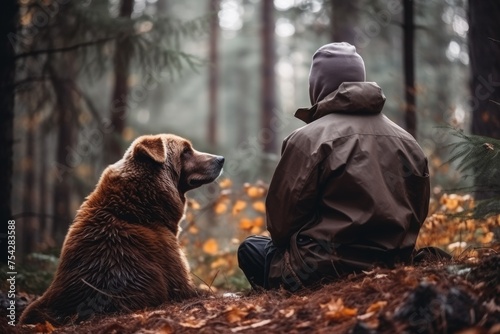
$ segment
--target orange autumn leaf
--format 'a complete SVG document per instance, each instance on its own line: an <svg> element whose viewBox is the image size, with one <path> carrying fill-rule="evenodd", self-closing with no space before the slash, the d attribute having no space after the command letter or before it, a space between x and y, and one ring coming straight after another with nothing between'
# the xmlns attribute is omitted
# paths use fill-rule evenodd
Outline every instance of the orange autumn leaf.
<svg viewBox="0 0 500 334"><path fill-rule="evenodd" d="M262 187L250 186L247 189L246 187L246 192L249 197L254 199L263 197L265 193L265 191Z"/></svg>
<svg viewBox="0 0 500 334"><path fill-rule="evenodd" d="M254 225L253 226L253 221L247 218L242 218L240 221L239 225L240 229L244 230L248 230L252 229Z"/></svg>
<svg viewBox="0 0 500 334"><path fill-rule="evenodd" d="M226 178L218 182L220 187L223 189L230 188L232 185L232 181L230 179Z"/></svg>
<svg viewBox="0 0 500 334"><path fill-rule="evenodd" d="M367 313L373 312L377 312L387 305L387 301L377 301L369 306L366 312Z"/></svg>
<svg viewBox="0 0 500 334"><path fill-rule="evenodd" d="M251 230L250 231L251 234L259 234L261 232L261 228L258 226L253 226Z"/></svg>
<svg viewBox="0 0 500 334"><path fill-rule="evenodd" d="M261 227L265 226L264 225L264 218L261 216L257 217L253 220L253 222L254 226Z"/></svg>
<svg viewBox="0 0 500 334"><path fill-rule="evenodd" d="M234 323L239 322L243 319L248 315L248 311L239 307L235 305L231 305L233 306L229 306L226 310L226 318L229 323Z"/></svg>
<svg viewBox="0 0 500 334"><path fill-rule="evenodd" d="M324 315L328 320L332 320L337 321L346 319L354 317L357 315L357 309L345 307L341 298L340 298L336 300L331 300L326 304L320 304L321 308L326 308L327 310Z"/></svg>
<svg viewBox="0 0 500 334"><path fill-rule="evenodd" d="M253 208L258 212L264 213L266 212L265 203L262 201L258 201L252 204Z"/></svg>
<svg viewBox="0 0 500 334"><path fill-rule="evenodd" d="M188 207L194 210L199 210L201 207L199 203L195 200L193 199L189 199L188 202Z"/></svg>
<svg viewBox="0 0 500 334"><path fill-rule="evenodd" d="M224 214L227 210L227 204L223 202L219 202L215 204L214 208L214 212L219 215Z"/></svg>
<svg viewBox="0 0 500 334"><path fill-rule="evenodd" d="M46 321L44 322L46 323L38 323L34 328L34 332L40 333L44 333L48 334L52 333L55 329L55 328L50 322Z"/></svg>
<svg viewBox="0 0 500 334"><path fill-rule="evenodd" d="M487 232L482 236L478 237L478 240L480 243L487 244L491 242L493 240L494 234L493 232Z"/></svg>
<svg viewBox="0 0 500 334"><path fill-rule="evenodd" d="M246 202L241 200L237 200L233 207L232 212L233 215L236 215L246 208L247 204Z"/></svg>
<svg viewBox="0 0 500 334"><path fill-rule="evenodd" d="M200 231L199 230L195 225L191 225L188 229L188 232L191 234L196 234Z"/></svg>
<svg viewBox="0 0 500 334"><path fill-rule="evenodd" d="M229 266L229 262L225 258L221 257L211 263L210 268L212 269L216 269L222 267L227 267Z"/></svg>
<svg viewBox="0 0 500 334"><path fill-rule="evenodd" d="M210 238L204 242L203 247L202 247L204 252L210 255L216 255L218 251L218 243L214 238Z"/></svg>

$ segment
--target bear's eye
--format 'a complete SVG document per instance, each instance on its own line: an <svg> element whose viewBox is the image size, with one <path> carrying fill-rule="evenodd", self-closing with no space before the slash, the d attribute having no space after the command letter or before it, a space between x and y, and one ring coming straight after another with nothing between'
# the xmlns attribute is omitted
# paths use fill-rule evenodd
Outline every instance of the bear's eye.
<svg viewBox="0 0 500 334"><path fill-rule="evenodd" d="M191 148L189 147L185 147L181 153L182 156L186 156L191 154L192 152Z"/></svg>

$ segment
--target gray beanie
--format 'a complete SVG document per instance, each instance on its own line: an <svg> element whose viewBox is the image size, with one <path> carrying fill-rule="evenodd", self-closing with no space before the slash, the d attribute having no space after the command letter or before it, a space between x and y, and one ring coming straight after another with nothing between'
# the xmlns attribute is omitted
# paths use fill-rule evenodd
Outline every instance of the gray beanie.
<svg viewBox="0 0 500 334"><path fill-rule="evenodd" d="M311 104L314 105L322 100L329 94L336 90L344 82L365 82L365 68L363 60L356 50L354 46L348 43L343 42L341 43L333 43L327 44L318 49L314 54L309 76L309 92Z"/></svg>

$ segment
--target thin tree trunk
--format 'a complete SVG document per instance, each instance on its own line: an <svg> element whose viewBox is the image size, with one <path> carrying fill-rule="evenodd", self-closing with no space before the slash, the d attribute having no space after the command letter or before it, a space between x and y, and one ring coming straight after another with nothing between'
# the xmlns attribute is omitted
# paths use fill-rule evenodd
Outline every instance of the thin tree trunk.
<svg viewBox="0 0 500 334"><path fill-rule="evenodd" d="M54 217L52 234L58 245L62 244L66 233L72 220L73 214L71 210L71 206L72 178L73 170L79 162L79 157L74 151L76 141L75 126L73 118L76 113L73 92L68 81L74 79L74 70L72 64L73 60L70 54L62 56L59 62L60 66L56 69L52 68L51 71L52 82L56 97L57 129L56 166L57 166L56 177L54 181L53 211ZM64 77L60 76L57 71L63 68L65 69Z"/></svg>
<svg viewBox="0 0 500 334"><path fill-rule="evenodd" d="M54 241L52 237L52 221L47 220L48 208L48 199L47 192L48 194L47 180L48 176L47 165L47 158L48 154L47 149L47 141L46 137L47 133L43 125L41 125L40 128L41 130L39 144L40 157L39 198L39 209L40 215L39 222L40 220L41 243L42 249L44 249L55 246Z"/></svg>
<svg viewBox="0 0 500 334"><path fill-rule="evenodd" d="M262 78L261 89L261 134L260 139L264 153L269 154L273 154L277 153L276 134L277 129L273 129L272 122L274 115L274 110L276 106L275 87L275 74L274 70L275 64L275 42L274 37L275 33L274 6L273 0L263 0L261 9L262 31L262 63L261 74Z"/></svg>
<svg viewBox="0 0 500 334"><path fill-rule="evenodd" d="M218 98L218 86L219 82L218 77L219 66L218 61L218 46L219 24L217 12L219 11L219 0L210 0L209 6L209 10L211 17L210 25L209 46L209 105L208 128L207 140L211 147L215 147L217 143L217 120Z"/></svg>
<svg viewBox="0 0 500 334"><path fill-rule="evenodd" d="M500 2L495 0L483 0L481 1L469 1L469 47L471 76L470 87L471 91L472 123L472 133L495 138L500 139L500 27Z"/></svg>
<svg viewBox="0 0 500 334"><path fill-rule="evenodd" d="M15 45L11 44L11 39L15 36L17 29L19 10L19 5L17 0L5 0L0 11L0 112L0 186L0 261L7 262L7 257L3 255L7 253L7 221L12 218L11 205L11 197L13 166L13 138L14 116L14 92L15 70L16 66L15 61Z"/></svg>
<svg viewBox="0 0 500 334"><path fill-rule="evenodd" d="M126 122L127 100L129 90L128 85L129 67L132 50L132 44L128 36L122 36L116 43L114 57L114 88L111 101L111 113L110 111L111 124L113 131L108 136L105 147L104 157L106 165L113 163L120 159L122 155L122 137ZM133 11L134 0L122 0L119 13L119 17L130 18Z"/></svg>
<svg viewBox="0 0 500 334"><path fill-rule="evenodd" d="M35 165L35 136L36 122L35 113L33 111L28 117L28 125L26 131L26 138L25 167L24 171L25 175L23 189L23 204L22 209L24 213L36 212L36 208ZM37 225L37 217L30 215L23 218L22 224L23 228L23 233L22 252L25 256L31 254L35 249L37 241L38 226Z"/></svg>
<svg viewBox="0 0 500 334"><path fill-rule="evenodd" d="M405 121L406 129L412 136L416 138L417 127L416 110L416 105L414 65L414 34L415 30L414 23L414 5L413 0L403 0L404 17L403 30L404 60L405 86Z"/></svg>
<svg viewBox="0 0 500 334"><path fill-rule="evenodd" d="M330 22L331 30L331 42L347 42L354 45L356 36L354 28L357 26L358 20L358 9L357 0L351 0L347 1L343 0L330 0L331 8Z"/></svg>

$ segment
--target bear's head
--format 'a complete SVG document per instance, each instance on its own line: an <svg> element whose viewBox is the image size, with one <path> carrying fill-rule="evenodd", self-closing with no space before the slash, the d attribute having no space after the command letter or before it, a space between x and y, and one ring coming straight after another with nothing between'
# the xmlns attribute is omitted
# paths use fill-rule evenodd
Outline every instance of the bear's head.
<svg viewBox="0 0 500 334"><path fill-rule="evenodd" d="M113 214L118 217L128 221L170 221L176 224L184 214L185 198L185 193L202 185L214 181L221 173L224 162L224 157L196 151L188 140L172 134L159 134L142 136L136 139L130 146L121 160L114 164L109 166L102 176L96 192Z"/></svg>

